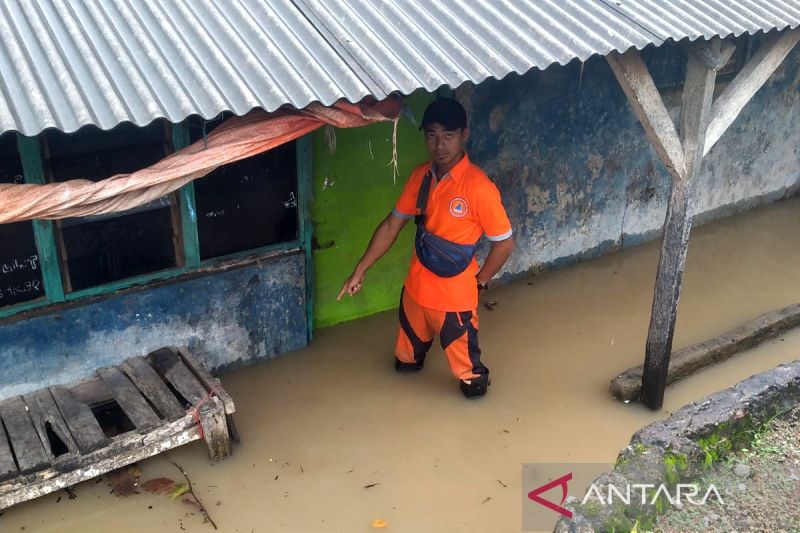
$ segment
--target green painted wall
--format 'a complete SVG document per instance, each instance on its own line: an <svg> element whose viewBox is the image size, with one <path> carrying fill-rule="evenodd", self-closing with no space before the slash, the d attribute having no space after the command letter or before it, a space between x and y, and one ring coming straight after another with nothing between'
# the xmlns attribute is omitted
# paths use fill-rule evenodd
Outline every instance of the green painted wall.
<svg viewBox="0 0 800 533"><path fill-rule="evenodd" d="M361 128L335 130L336 144L333 154L329 149L324 130L318 130L313 137L313 198L311 214L316 242L320 247L314 251L315 282L314 301L315 327L322 327L383 311L397 306L401 286L407 270L413 243L413 224L408 224L393 247L367 274L362 292L351 298L347 296L337 303L336 298L343 283L363 253L376 226L391 210L412 168L428 159L422 135L404 115L398 125L397 146L399 175L395 184L391 166L387 166L392 156L392 123L383 123ZM419 124L425 106L434 98L429 92L417 91L406 100Z"/></svg>

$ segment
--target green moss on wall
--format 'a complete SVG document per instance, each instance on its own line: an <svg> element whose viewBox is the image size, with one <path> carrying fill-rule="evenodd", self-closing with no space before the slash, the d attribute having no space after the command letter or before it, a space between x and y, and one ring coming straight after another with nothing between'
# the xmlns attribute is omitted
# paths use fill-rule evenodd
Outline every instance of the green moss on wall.
<svg viewBox="0 0 800 533"><path fill-rule="evenodd" d="M343 282L363 253L376 226L391 210L411 170L428 159L422 135L408 118L402 117L398 126L397 145L399 175L395 184L391 166L387 166L392 156L392 123L383 123L361 128L335 130L335 149L332 154L322 129L313 135L313 197L311 215L318 249L314 251L315 282L314 301L315 327L322 327L383 311L397 306L401 286L406 273L413 243L413 224L408 224L392 248L367 274L362 292L352 298L346 296L337 303L336 298ZM417 91L406 99L418 123L426 106L434 97L423 91Z"/></svg>

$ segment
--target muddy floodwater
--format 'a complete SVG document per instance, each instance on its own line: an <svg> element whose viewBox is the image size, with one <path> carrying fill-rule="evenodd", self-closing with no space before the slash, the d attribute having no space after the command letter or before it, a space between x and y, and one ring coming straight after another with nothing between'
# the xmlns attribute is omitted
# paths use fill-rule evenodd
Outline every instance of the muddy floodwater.
<svg viewBox="0 0 800 533"><path fill-rule="evenodd" d="M222 382L235 399L242 441L230 459L210 464L202 442L169 453L170 458L183 466L222 532L369 532L375 519L384 519L390 532L516 532L521 530L521 464L528 462L613 462L634 431L693 400L784 362L800 358L800 331L791 332L667 388L663 409L654 413L638 404L625 405L609 397L608 381L623 369L642 363L659 243L651 243L491 290L483 298L498 302L492 311L481 308L481 343L493 382L487 397L469 402L462 397L438 345L430 352L425 370L418 374L396 374L391 363L397 316L391 312L319 331L311 347L225 375ZM794 199L706 225L693 231L676 329L675 349L718 335L769 311L800 301L800 199ZM191 506L147 493L118 499L104 481L79 484L71 501L63 491L6 511L0 518L0 531L88 532L214 531ZM157 457L140 464L143 480L163 476L179 480L180 476L164 458Z"/></svg>

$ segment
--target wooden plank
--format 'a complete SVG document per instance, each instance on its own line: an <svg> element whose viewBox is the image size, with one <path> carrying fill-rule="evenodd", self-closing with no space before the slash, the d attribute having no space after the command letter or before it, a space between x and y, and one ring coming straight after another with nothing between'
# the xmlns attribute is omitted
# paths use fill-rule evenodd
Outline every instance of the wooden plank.
<svg viewBox="0 0 800 533"><path fill-rule="evenodd" d="M98 376L95 375L91 378L66 385L72 396L75 400L88 406L92 406L110 402L114 400L113 394Z"/></svg>
<svg viewBox="0 0 800 533"><path fill-rule="evenodd" d="M681 178L685 173L684 155L681 142L674 124L646 66L637 50L632 49L622 54L612 51L606 58L627 98L629 103L644 129L646 134L673 178Z"/></svg>
<svg viewBox="0 0 800 533"><path fill-rule="evenodd" d="M163 348L148 355L148 359L159 374L165 377L182 396L199 410L198 414L208 448L210 457L216 460L231 454L229 430L223 401L219 398L209 395L210 391L199 381L186 365L182 356L175 350L168 348ZM237 440L239 435L234 429L234 435Z"/></svg>
<svg viewBox="0 0 800 533"><path fill-rule="evenodd" d="M714 104L711 118L704 144L703 155L707 154L738 116L743 108L776 70L800 40L800 28L778 33L762 44L742 69L721 93Z"/></svg>
<svg viewBox="0 0 800 533"><path fill-rule="evenodd" d="M8 439L2 423L0 421L0 481L16 476L18 472Z"/></svg>
<svg viewBox="0 0 800 533"><path fill-rule="evenodd" d="M794 304L785 308L768 313L718 337L701 342L673 353L670 359L666 384L671 384L709 365L723 361L742 351L753 347L764 341L793 328L800 326L800 304ZM610 382L610 391L613 397L626 402L639 398L643 373L643 365L626 369Z"/></svg>
<svg viewBox="0 0 800 533"><path fill-rule="evenodd" d="M105 446L108 440L88 405L77 400L66 386L50 386L50 391L57 406L74 439L81 454L87 454Z"/></svg>
<svg viewBox="0 0 800 533"><path fill-rule="evenodd" d="M22 398L18 396L0 402L0 415L5 426L14 455L21 473L26 473L41 469L49 465L50 461L42 443L38 435Z"/></svg>
<svg viewBox="0 0 800 533"><path fill-rule="evenodd" d="M665 222L663 239L656 280L652 310L645 352L644 371L642 381L642 402L653 410L662 406L672 346L672 342L692 220L690 204L693 186L703 158L703 145L711 109L716 72L710 69L695 54L689 53L687 76L683 93L681 130L687 175L681 178L673 178Z"/></svg>
<svg viewBox="0 0 800 533"><path fill-rule="evenodd" d="M216 394L222 401L224 405L226 414L229 415L235 413L235 406L232 397L223 389L220 381L211 375L209 371L184 347L179 347L176 350L187 366L204 387L208 390L214 390Z"/></svg>
<svg viewBox="0 0 800 533"><path fill-rule="evenodd" d="M78 447L69 430L49 390L44 388L28 394L22 396L27 405L33 423L51 462L56 460L48 434L47 427L60 439L67 449L66 455L75 455L79 453Z"/></svg>
<svg viewBox="0 0 800 533"><path fill-rule="evenodd" d="M185 364L179 355L171 349L167 348L163 348L148 355L147 359L159 375L160 375L170 383L191 405L196 406L207 398L207 390L195 377Z"/></svg>
<svg viewBox="0 0 800 533"><path fill-rule="evenodd" d="M168 420L173 420L181 417L186 414L184 409L158 375L149 365L143 357L137 356L126 360L119 366L156 409L162 417Z"/></svg>
<svg viewBox="0 0 800 533"><path fill-rule="evenodd" d="M200 421L203 431L203 435L208 447L209 457L214 460L219 460L231 454L231 443L223 403L219 398L213 397L209 402L200 408Z"/></svg>
<svg viewBox="0 0 800 533"><path fill-rule="evenodd" d="M222 400L226 415L226 423L230 437L234 442L239 443L241 439L233 416L235 412L235 405L231 396L222 387L221 382L216 378L212 376L208 370L184 347L178 347L176 350L179 354L188 368L192 371L195 376L207 390L214 390L217 396Z"/></svg>
<svg viewBox="0 0 800 533"><path fill-rule="evenodd" d="M719 37L715 37L708 41L695 43L691 50L703 63L707 68L716 72L721 68L726 65L736 50L735 44L729 41L723 41Z"/></svg>
<svg viewBox="0 0 800 533"><path fill-rule="evenodd" d="M190 414L178 420L164 425L148 433L144 434L129 432L114 439L110 445L80 457L76 467L68 471L63 471L57 468L51 468L31 474L20 476L4 482L0 482L0 510L53 492L93 478L116 469L151 457L200 438L199 428Z"/></svg>
<svg viewBox="0 0 800 533"><path fill-rule="evenodd" d="M134 425L139 432L149 430L157 426L161 423L160 419L147 402L143 395L123 373L117 367L106 367L97 370L97 373L112 393L116 401Z"/></svg>
<svg viewBox="0 0 800 533"><path fill-rule="evenodd" d="M176 349L185 363L207 390L214 390L217 395L223 402L226 415L226 422L230 437L234 442L239 443L241 439L233 416L235 412L235 405L231 396L222 387L221 382L216 378L212 376L208 370L184 347L180 347Z"/></svg>

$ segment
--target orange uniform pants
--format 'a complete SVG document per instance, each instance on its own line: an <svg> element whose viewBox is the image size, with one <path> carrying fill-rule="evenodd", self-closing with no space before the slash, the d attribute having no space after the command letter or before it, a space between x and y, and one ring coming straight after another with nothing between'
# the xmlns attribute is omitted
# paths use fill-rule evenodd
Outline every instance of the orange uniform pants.
<svg viewBox="0 0 800 533"><path fill-rule="evenodd" d="M465 311L441 311L421 306L403 289L399 311L399 330L395 353L397 359L404 363L416 363L421 366L436 334L438 334L453 374L460 380L470 380L484 375L488 376L489 369L480 362L481 353L478 341L478 318L477 309Z"/></svg>

